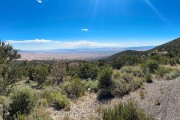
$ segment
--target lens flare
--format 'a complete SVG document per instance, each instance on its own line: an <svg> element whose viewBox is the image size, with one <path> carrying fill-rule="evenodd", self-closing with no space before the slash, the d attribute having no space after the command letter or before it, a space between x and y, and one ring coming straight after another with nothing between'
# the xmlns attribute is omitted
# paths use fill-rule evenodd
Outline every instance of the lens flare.
<svg viewBox="0 0 180 120"><path fill-rule="evenodd" d="M161 20L168 24L170 24L166 18L161 14L149 0L145 0L146 3L154 12Z"/></svg>

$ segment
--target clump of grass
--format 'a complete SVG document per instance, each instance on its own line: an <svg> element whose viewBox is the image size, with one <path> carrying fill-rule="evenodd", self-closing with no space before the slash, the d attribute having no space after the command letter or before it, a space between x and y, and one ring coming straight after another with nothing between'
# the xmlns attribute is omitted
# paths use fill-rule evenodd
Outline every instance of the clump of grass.
<svg viewBox="0 0 180 120"><path fill-rule="evenodd" d="M48 103L46 99L46 98L42 99L39 99L37 103L37 107L42 107L40 106L47 107L48 107Z"/></svg>
<svg viewBox="0 0 180 120"><path fill-rule="evenodd" d="M82 79L76 78L74 79L73 79L70 81L65 82L62 87L63 92L68 96L68 98L74 99L78 99L80 97L84 95L85 91L85 86L83 82L80 80Z"/></svg>
<svg viewBox="0 0 180 120"><path fill-rule="evenodd" d="M45 90L42 92L42 98L44 99L39 100L38 105L40 106L44 106L44 107L48 106L52 106L56 109L58 110L62 109L69 110L70 108L70 103L67 97L60 92L62 91L51 90L50 88Z"/></svg>
<svg viewBox="0 0 180 120"><path fill-rule="evenodd" d="M121 75L119 71L115 72L113 75L113 79L121 79Z"/></svg>
<svg viewBox="0 0 180 120"><path fill-rule="evenodd" d="M145 81L148 83L152 83L153 82L153 78L151 74L149 73L148 72L145 76Z"/></svg>
<svg viewBox="0 0 180 120"><path fill-rule="evenodd" d="M83 80L82 82L85 86L84 87L86 91L91 92L98 92L98 81L96 80L97 81L91 80Z"/></svg>
<svg viewBox="0 0 180 120"><path fill-rule="evenodd" d="M70 103L66 96L63 95L59 93L58 93L54 95L54 98L53 102L54 100L53 104L56 109L59 110L63 109L68 110L70 109Z"/></svg>
<svg viewBox="0 0 180 120"><path fill-rule="evenodd" d="M27 116L27 119L25 119L24 120L53 120L50 116L51 115L47 112L47 108L42 106L38 107L36 107L33 112L33 113ZM19 120L23 120L24 119L22 119Z"/></svg>
<svg viewBox="0 0 180 120"><path fill-rule="evenodd" d="M152 120L152 118L147 115L143 110L139 108L137 104L133 101L130 101L126 103L120 103L113 108L104 109L102 113L102 119L105 120Z"/></svg>
<svg viewBox="0 0 180 120"><path fill-rule="evenodd" d="M145 94L143 90L141 89L139 92L140 98L143 100L145 98Z"/></svg>
<svg viewBox="0 0 180 120"><path fill-rule="evenodd" d="M160 66L162 67L158 67L160 68L156 71L156 74L158 77L163 78L165 75L166 74L172 71L172 68L168 67Z"/></svg>
<svg viewBox="0 0 180 120"><path fill-rule="evenodd" d="M171 80L176 78L180 76L180 70L175 69L177 70L172 71L169 73L165 75L165 77L167 80Z"/></svg>

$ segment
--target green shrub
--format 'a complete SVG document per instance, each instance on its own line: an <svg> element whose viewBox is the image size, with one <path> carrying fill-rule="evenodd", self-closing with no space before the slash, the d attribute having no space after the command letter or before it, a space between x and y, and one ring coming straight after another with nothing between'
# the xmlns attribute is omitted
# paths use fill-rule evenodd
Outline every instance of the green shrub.
<svg viewBox="0 0 180 120"><path fill-rule="evenodd" d="M148 67L148 68L151 73L154 73L157 69L158 71L159 65L156 61L152 60L150 60L146 62L146 67Z"/></svg>
<svg viewBox="0 0 180 120"><path fill-rule="evenodd" d="M126 67L122 67L121 70L122 73L127 73L128 74L132 73L133 69L132 71L132 67L128 66L124 66Z"/></svg>
<svg viewBox="0 0 180 120"><path fill-rule="evenodd" d="M37 81L39 86L43 84L44 83L46 79L49 74L48 67L44 65L38 65L40 66L36 66L30 69L29 72L29 78L34 81Z"/></svg>
<svg viewBox="0 0 180 120"><path fill-rule="evenodd" d="M113 108L108 108L103 110L102 115L102 119L105 120L152 120L152 118L151 118L147 115L146 114L143 110L139 108L137 104L132 101L127 102L129 103L120 103Z"/></svg>
<svg viewBox="0 0 180 120"><path fill-rule="evenodd" d="M162 66L160 67L159 68L156 72L156 75L161 78L163 78L165 74L170 73L168 72L172 71L172 68Z"/></svg>
<svg viewBox="0 0 180 120"><path fill-rule="evenodd" d="M168 61L171 66L173 66L177 64L177 63L176 59L172 58L170 59L168 60L170 61Z"/></svg>
<svg viewBox="0 0 180 120"><path fill-rule="evenodd" d="M120 79L121 79L121 73L118 71L116 71L113 75L113 79L117 79L115 80Z"/></svg>
<svg viewBox="0 0 180 120"><path fill-rule="evenodd" d="M108 99L113 97L112 90L113 92L113 87L114 83L113 85L112 74L112 69L108 67L104 67L106 68L103 68L99 74L98 81L98 86L99 90L98 97L99 100L104 99Z"/></svg>
<svg viewBox="0 0 180 120"><path fill-rule="evenodd" d="M85 90L85 86L81 80L77 78L74 79L65 83L64 84L62 90L66 93L69 98L76 99L82 96L83 95L84 95Z"/></svg>
<svg viewBox="0 0 180 120"><path fill-rule="evenodd" d="M113 69L121 69L122 68L124 63L120 60L122 59L115 59L117 60L113 61L112 65Z"/></svg>
<svg viewBox="0 0 180 120"><path fill-rule="evenodd" d="M34 113L32 113L26 117L27 118L23 120L54 120L49 116L51 115L47 112L47 108L42 106L38 106L40 107L36 107L33 112Z"/></svg>
<svg viewBox="0 0 180 120"><path fill-rule="evenodd" d="M87 80L89 81L84 80L82 81L85 86L85 89L89 91L90 92L98 92L98 81L96 80L97 81L91 80Z"/></svg>
<svg viewBox="0 0 180 120"><path fill-rule="evenodd" d="M122 68L121 71L121 72L126 74L130 74L136 77L142 77L144 75L143 72L143 70L139 67L141 66L126 66Z"/></svg>
<svg viewBox="0 0 180 120"><path fill-rule="evenodd" d="M45 98L43 99L39 99L37 103L37 107L42 107L40 106L47 107L48 107L48 103L46 99Z"/></svg>
<svg viewBox="0 0 180 120"><path fill-rule="evenodd" d="M66 109L64 110L69 110L70 108L70 103L66 96L63 95L59 93L55 94L54 95L53 105L57 110Z"/></svg>
<svg viewBox="0 0 180 120"><path fill-rule="evenodd" d="M110 99L114 97L113 90L109 89L100 89L98 93L97 99L100 100L105 100Z"/></svg>
<svg viewBox="0 0 180 120"><path fill-rule="evenodd" d="M121 80L116 80L115 83L115 85L113 89L112 93L114 96L121 97L129 93L130 91L130 89L128 89L127 84L128 83L123 83L123 81Z"/></svg>
<svg viewBox="0 0 180 120"><path fill-rule="evenodd" d="M1 103L4 107L8 108L10 104L11 101L10 101L9 97L5 96L0 96L0 105Z"/></svg>
<svg viewBox="0 0 180 120"><path fill-rule="evenodd" d="M46 99L47 102L49 106L51 106L53 101L53 94L50 90L46 89L42 92L42 96L45 100Z"/></svg>
<svg viewBox="0 0 180 120"><path fill-rule="evenodd" d="M39 100L38 104L37 105L37 106L41 106L46 107L48 105L53 107L57 109L58 110L63 109L68 110L70 107L70 103L66 96L61 93L61 91L55 88L53 90L50 88L48 88L42 92L42 98L44 99Z"/></svg>
<svg viewBox="0 0 180 120"><path fill-rule="evenodd" d="M151 74L149 73L145 75L145 82L150 83L154 82L153 81L153 78Z"/></svg>
<svg viewBox="0 0 180 120"><path fill-rule="evenodd" d="M99 69L98 70L98 65L94 63L90 63L84 62L86 63L79 63L81 64L77 63L79 64L76 63L69 65L68 70L68 74L72 77L79 77L81 79L87 79L92 78L90 79L95 80L97 78Z"/></svg>
<svg viewBox="0 0 180 120"><path fill-rule="evenodd" d="M166 74L165 77L165 78L169 80L174 79L180 76L180 70L175 70L171 71L171 72Z"/></svg>
<svg viewBox="0 0 180 120"><path fill-rule="evenodd" d="M13 115L18 113L21 114L28 114L32 111L35 106L37 99L37 95L34 91L34 90L29 87L25 87L27 86L23 87L18 87L18 88L14 90L14 92L11 97L12 103L10 105L10 114Z"/></svg>
<svg viewBox="0 0 180 120"><path fill-rule="evenodd" d="M126 82L128 82L133 81L134 77L130 74L125 73L123 74L122 75L122 79Z"/></svg>
<svg viewBox="0 0 180 120"><path fill-rule="evenodd" d="M100 89L103 88L105 89L111 87L113 83L112 79L111 76L112 78L112 73L113 73L111 68L106 67L102 69L99 74L98 81L99 79L99 84L98 85Z"/></svg>
<svg viewBox="0 0 180 120"><path fill-rule="evenodd" d="M143 84L143 80L140 78L134 78L134 80L129 83L133 86L131 87L132 89L130 90L134 91L141 87Z"/></svg>

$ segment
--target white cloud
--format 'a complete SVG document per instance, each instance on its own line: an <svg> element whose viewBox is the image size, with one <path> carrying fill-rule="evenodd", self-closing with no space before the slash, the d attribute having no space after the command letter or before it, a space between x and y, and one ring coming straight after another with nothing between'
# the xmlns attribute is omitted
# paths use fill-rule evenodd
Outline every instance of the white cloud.
<svg viewBox="0 0 180 120"><path fill-rule="evenodd" d="M90 31L86 28L82 28L81 31L86 32Z"/></svg>
<svg viewBox="0 0 180 120"><path fill-rule="evenodd" d="M41 4L43 1L41 0L37 0L37 2Z"/></svg>
<svg viewBox="0 0 180 120"><path fill-rule="evenodd" d="M52 41L53 40L48 40L40 39L36 39L34 40L24 40L20 41L12 40L7 40L7 42L11 44L24 43L51 43Z"/></svg>
<svg viewBox="0 0 180 120"><path fill-rule="evenodd" d="M85 41L87 40L77 41L65 42L50 40L38 39L34 39L36 40L23 40L19 41L13 40L8 40L5 42L12 44L46 44L58 46L61 48L75 48L90 47L98 48L101 47L118 47L123 46L123 44L111 43L107 43L95 42Z"/></svg>
<svg viewBox="0 0 180 120"><path fill-rule="evenodd" d="M59 49L65 49L82 48L101 48L105 47L110 48L130 47L147 46L152 46L161 44L163 44L159 42L152 44L152 42L151 41L141 42L124 42L120 43L116 42L94 42L85 40L75 41L65 41L67 42L62 41L50 40L40 39L37 39L33 40L20 40L22 41L14 40L7 40L6 43L9 43L13 45L16 49L27 50L42 50ZM136 39L135 41L137 41Z"/></svg>

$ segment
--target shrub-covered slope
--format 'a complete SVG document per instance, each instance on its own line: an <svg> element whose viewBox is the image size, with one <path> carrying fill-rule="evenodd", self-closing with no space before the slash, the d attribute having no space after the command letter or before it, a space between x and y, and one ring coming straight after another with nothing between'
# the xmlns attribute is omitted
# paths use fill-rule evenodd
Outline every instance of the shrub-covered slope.
<svg viewBox="0 0 180 120"><path fill-rule="evenodd" d="M159 54L163 55L161 54L173 54L173 56L180 56L180 38L178 38L169 42L156 47L152 49L146 51L142 51L128 50L115 54L103 60L110 63L117 60L118 59L123 58L129 56L135 56L139 58L146 57L151 53Z"/></svg>

